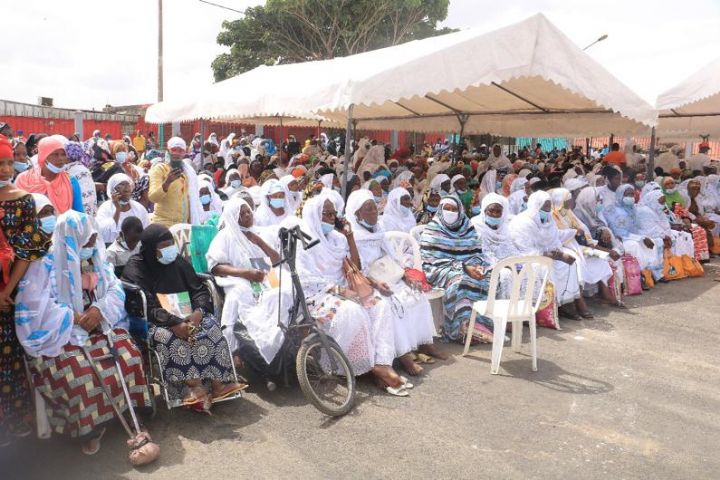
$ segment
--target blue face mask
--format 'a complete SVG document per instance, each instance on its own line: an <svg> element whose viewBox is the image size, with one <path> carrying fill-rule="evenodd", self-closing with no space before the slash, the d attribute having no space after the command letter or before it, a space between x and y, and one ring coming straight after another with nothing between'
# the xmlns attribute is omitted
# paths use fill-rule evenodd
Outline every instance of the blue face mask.
<svg viewBox="0 0 720 480"><path fill-rule="evenodd" d="M549 220L550 216L550 212L544 210L540 210L538 214L539 217L542 223L546 223Z"/></svg>
<svg viewBox="0 0 720 480"><path fill-rule="evenodd" d="M427 205L426 208L427 211L431 213L436 213L438 209L438 207L436 206Z"/></svg>
<svg viewBox="0 0 720 480"><path fill-rule="evenodd" d="M622 199L624 205L629 207L634 206L635 202L634 198L632 197L623 197L623 201Z"/></svg>
<svg viewBox="0 0 720 480"><path fill-rule="evenodd" d="M202 195L200 196L200 200L202 205L208 205L211 203L212 199L211 195L207 194L209 195Z"/></svg>
<svg viewBox="0 0 720 480"><path fill-rule="evenodd" d="M12 184L12 180L3 180L5 181L0 180L0 188L3 188L8 186Z"/></svg>
<svg viewBox="0 0 720 480"><path fill-rule="evenodd" d="M362 226L368 230L372 232L374 231L375 227L375 225L372 225L363 219L358 219L358 224Z"/></svg>
<svg viewBox="0 0 720 480"><path fill-rule="evenodd" d="M278 209L280 209L285 207L285 199L283 198L271 198L269 201L271 207Z"/></svg>
<svg viewBox="0 0 720 480"><path fill-rule="evenodd" d="M643 180L639 180L635 182L635 186L639 188L643 188L645 186L646 182Z"/></svg>
<svg viewBox="0 0 720 480"><path fill-rule="evenodd" d="M502 182L500 181L496 181L496 190L502 189L501 188L502 186Z"/></svg>
<svg viewBox="0 0 720 480"><path fill-rule="evenodd" d="M403 214L408 215L412 214L412 209L402 205L400 205L400 209Z"/></svg>
<svg viewBox="0 0 720 480"><path fill-rule="evenodd" d="M117 152L115 156L115 160L116 162L121 164L126 162L127 158L127 152Z"/></svg>
<svg viewBox="0 0 720 480"><path fill-rule="evenodd" d="M495 227L499 226L502 222L502 218L497 218L489 216L486 215L485 220L485 222L488 226Z"/></svg>
<svg viewBox="0 0 720 480"><path fill-rule="evenodd" d="M241 188L242 184L241 180L232 180L230 183L231 187L235 189Z"/></svg>
<svg viewBox="0 0 720 480"><path fill-rule="evenodd" d="M95 247L84 247L80 249L79 256L81 260L86 260L90 259L93 255L95 251Z"/></svg>
<svg viewBox="0 0 720 480"><path fill-rule="evenodd" d="M376 204L377 204L381 203L384 198L384 196L380 195L382 196L374 196L374 200Z"/></svg>
<svg viewBox="0 0 720 480"><path fill-rule="evenodd" d="M324 235L328 235L334 228L334 226L335 225L323 222L321 224L322 231Z"/></svg>
<svg viewBox="0 0 720 480"><path fill-rule="evenodd" d="M471 208L471 212L473 216L480 214L481 211L481 207L479 206L472 206Z"/></svg>
<svg viewBox="0 0 720 480"><path fill-rule="evenodd" d="M14 162L14 167L15 171L19 172L23 172L26 171L29 167L30 166L26 163L22 162Z"/></svg>
<svg viewBox="0 0 720 480"><path fill-rule="evenodd" d="M56 224L57 219L55 215L50 215L45 217L40 218L41 228L45 233L50 235L54 232Z"/></svg>
<svg viewBox="0 0 720 480"><path fill-rule="evenodd" d="M61 167L57 167L50 162L46 162L46 166L52 173L57 174L61 173L61 172L65 171L65 166Z"/></svg>
<svg viewBox="0 0 720 480"><path fill-rule="evenodd" d="M521 205L521 211L523 211L527 210L527 204L524 200Z"/></svg>
<svg viewBox="0 0 720 480"><path fill-rule="evenodd" d="M164 265L168 265L172 263L176 259L178 254L178 247L174 244L164 248L160 249L159 248L160 256L158 259L159 262Z"/></svg>
<svg viewBox="0 0 720 480"><path fill-rule="evenodd" d="M602 211L603 209L603 205L601 203L597 203L595 207L596 212L598 213Z"/></svg>

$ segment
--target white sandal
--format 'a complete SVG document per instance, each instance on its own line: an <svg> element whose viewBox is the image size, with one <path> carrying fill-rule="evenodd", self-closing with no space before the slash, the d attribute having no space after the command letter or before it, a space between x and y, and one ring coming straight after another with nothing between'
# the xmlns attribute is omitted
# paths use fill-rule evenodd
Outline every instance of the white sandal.
<svg viewBox="0 0 720 480"><path fill-rule="evenodd" d="M385 390L388 394L399 397L408 397L409 393L406 388L404 384L399 387L395 388L388 386L385 387Z"/></svg>
<svg viewBox="0 0 720 480"><path fill-rule="evenodd" d="M409 390L414 388L414 384L410 383L406 377L402 376L400 376L402 383L401 389L402 388Z"/></svg>

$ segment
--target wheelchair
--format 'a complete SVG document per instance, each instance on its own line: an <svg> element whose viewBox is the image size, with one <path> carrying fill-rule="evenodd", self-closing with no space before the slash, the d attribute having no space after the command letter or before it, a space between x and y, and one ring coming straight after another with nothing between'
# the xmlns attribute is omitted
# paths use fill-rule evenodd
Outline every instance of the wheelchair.
<svg viewBox="0 0 720 480"><path fill-rule="evenodd" d="M168 410L182 406L181 390L166 379L162 369L159 354L153 347L152 339L149 334L149 327L147 317L147 298L144 291L138 286L125 281L121 281L126 295L126 308L129 319L129 331L142 352L148 384L157 384L166 406ZM222 296L210 275L204 274L198 274L206 287L209 291L213 302L213 312L216 319L220 319L220 310L222 302ZM218 403L237 399L242 397L242 392L240 391L213 403ZM232 370L234 381L239 383L244 380L238 376L234 363L231 361ZM229 356L232 360L232 354L229 345L225 343Z"/></svg>

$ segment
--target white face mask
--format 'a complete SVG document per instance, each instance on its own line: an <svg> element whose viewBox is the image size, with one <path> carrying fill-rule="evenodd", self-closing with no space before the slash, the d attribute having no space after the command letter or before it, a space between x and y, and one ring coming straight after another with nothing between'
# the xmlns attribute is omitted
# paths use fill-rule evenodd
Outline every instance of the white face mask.
<svg viewBox="0 0 720 480"><path fill-rule="evenodd" d="M443 210L442 214L445 221L448 225L452 225L453 224L458 220L459 214L458 212L454 211L447 210Z"/></svg>

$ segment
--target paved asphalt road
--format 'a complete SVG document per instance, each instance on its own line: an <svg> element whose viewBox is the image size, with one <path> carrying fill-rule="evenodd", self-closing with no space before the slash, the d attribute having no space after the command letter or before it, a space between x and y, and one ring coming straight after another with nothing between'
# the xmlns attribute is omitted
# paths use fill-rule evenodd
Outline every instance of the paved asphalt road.
<svg viewBox="0 0 720 480"><path fill-rule="evenodd" d="M716 452L720 436L720 369L718 365L720 284L712 281L720 269L710 265L707 277L662 285L644 295L627 299L627 313L595 306L596 320L577 322L565 321L560 332L540 328L538 373L531 373L527 347L518 355L506 349L500 376L489 375L489 346L474 348L472 357L460 358L460 347L448 347L455 358L432 367L417 385L410 398L392 398L376 390L369 381L361 381L357 406L351 414L339 420L329 420L307 404L298 389L281 389L275 392L248 393L244 399L219 405L211 418L182 410L162 411L148 426L163 450L159 463L134 471L125 460L126 451L120 429L116 426L105 438L102 451L94 458L82 457L76 444L58 439L46 442L28 441L0 452L0 479L140 479L306 478L419 479L423 478L568 479L720 479L720 458Z"/></svg>

